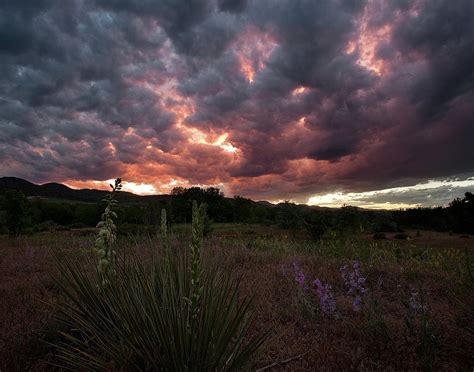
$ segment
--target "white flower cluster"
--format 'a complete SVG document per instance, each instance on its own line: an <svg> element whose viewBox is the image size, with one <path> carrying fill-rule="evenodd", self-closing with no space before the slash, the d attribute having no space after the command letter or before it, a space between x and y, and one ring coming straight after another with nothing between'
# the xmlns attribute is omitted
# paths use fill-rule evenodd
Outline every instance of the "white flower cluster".
<svg viewBox="0 0 474 372"><path fill-rule="evenodd" d="M121 190L122 186L120 177L116 180L114 185L111 184L112 191L105 200L107 203L107 207L102 215L101 220L97 225L98 230L99 228L98 236L95 242L95 248L98 255L98 264L97 269L102 286L106 286L110 284L111 279L116 275L115 267L116 255L113 245L116 240L116 232L117 230L113 218L117 219L117 214L111 209L118 203L114 198L115 193Z"/></svg>

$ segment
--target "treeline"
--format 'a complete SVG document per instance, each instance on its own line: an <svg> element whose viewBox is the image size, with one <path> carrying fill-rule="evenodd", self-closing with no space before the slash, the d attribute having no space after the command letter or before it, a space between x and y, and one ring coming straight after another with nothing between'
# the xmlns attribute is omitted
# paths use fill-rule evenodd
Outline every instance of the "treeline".
<svg viewBox="0 0 474 372"><path fill-rule="evenodd" d="M474 197L472 193L466 193L464 197L453 200L448 207L420 208L392 211L381 211L365 210L350 206L334 209L318 208L286 202L275 205L257 202L238 196L228 198L217 188L192 188L174 188L169 198L154 199L141 203L123 203L119 205L117 223L122 233L133 233L143 231L152 232L157 230L161 208L166 209L170 224L191 223L191 206L193 200L206 204L210 221L218 223L248 223L277 225L281 228L293 230L305 230L317 241L328 229L350 232L401 232L407 228L474 234ZM104 203L91 203L68 201L58 201L37 197L27 197L20 191L8 189L0 189L0 233L20 234L47 230L53 228L94 227L99 220L104 207Z"/></svg>
<svg viewBox="0 0 474 372"><path fill-rule="evenodd" d="M337 209L321 210L315 210L310 207L288 203L280 204L276 209L276 223L282 227L292 229L305 228L315 238L319 238L327 229L350 232L393 233L401 233L406 229L430 230L441 232L449 232L461 234L474 234L474 195L468 191L463 198L456 198L446 207L424 208L415 208L391 211L385 210L366 210L351 206L345 206Z"/></svg>
<svg viewBox="0 0 474 372"><path fill-rule="evenodd" d="M212 187L204 189L196 187L190 188L174 188L169 198L153 199L139 203L122 203L116 208L118 216L117 223L122 233L146 231L153 231L159 225L161 209L166 209L170 224L191 223L191 206L193 200L206 204L210 221L219 223L224 222L270 224L275 221L276 211L271 206L257 203L251 200L237 196L232 199L226 198L220 190ZM0 233L20 234L47 230L52 228L65 227L79 228L84 227L94 227L100 219L105 203L92 203L72 201L56 201L52 199L31 196L27 197L20 191L0 188Z"/></svg>

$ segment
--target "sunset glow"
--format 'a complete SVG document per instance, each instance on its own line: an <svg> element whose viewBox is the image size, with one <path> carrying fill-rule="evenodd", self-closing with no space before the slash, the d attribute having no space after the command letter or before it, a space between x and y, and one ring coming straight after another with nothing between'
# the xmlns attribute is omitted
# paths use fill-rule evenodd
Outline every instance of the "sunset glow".
<svg viewBox="0 0 474 372"><path fill-rule="evenodd" d="M376 0L370 0L367 4L359 22L359 24L356 39L349 41L345 51L350 54L358 51L359 58L357 59L357 63L371 71L377 75L381 75L384 71L384 61L380 58L377 57L377 48L381 46L383 42L390 42L391 32L391 24L386 24L374 27L370 25L372 10L378 5Z"/></svg>
<svg viewBox="0 0 474 372"><path fill-rule="evenodd" d="M270 34L263 33L254 28L249 28L242 33L242 34L234 44L234 48L238 56L240 63L240 70L249 82L253 84L254 80L255 74L266 67L266 63L276 45L276 43Z"/></svg>
<svg viewBox="0 0 474 372"><path fill-rule="evenodd" d="M225 152L235 153L237 150L237 148L233 146L230 142L226 141L229 133L225 133L221 135L214 140L209 141L208 136L204 133L195 128L187 128L187 130L190 134L190 138L188 138L189 142L194 143L203 144L211 146L216 146L222 148Z"/></svg>
<svg viewBox="0 0 474 372"><path fill-rule="evenodd" d="M124 185L123 190L142 195L150 195L157 194L157 191L153 185L140 183L141 184L139 184L132 182L126 182Z"/></svg>
<svg viewBox="0 0 474 372"><path fill-rule="evenodd" d="M251 61L243 57L242 56L240 60L241 66L241 71L246 78L250 83L253 83L255 74L255 72L251 64Z"/></svg>
<svg viewBox="0 0 474 372"><path fill-rule="evenodd" d="M292 91L292 95L296 96L297 95L303 94L305 92L306 88L302 86L301 86L297 88L296 88Z"/></svg>
<svg viewBox="0 0 474 372"><path fill-rule="evenodd" d="M308 205L315 205L327 207L340 207L344 205L350 205L370 209L400 209L412 207L431 206L446 206L446 201L450 202L451 198L440 202L439 198L433 198L431 204L426 202L422 203L404 203L400 201L383 201L384 196L395 197L400 195L421 192L426 193L428 199L432 198L432 194L439 190L448 189L460 189L459 194L462 194L464 189L474 188L474 176L463 180L431 180L425 183L422 183L411 186L391 188L365 192L350 192L346 193L341 191L330 193L316 195L309 198L307 202Z"/></svg>
<svg viewBox="0 0 474 372"><path fill-rule="evenodd" d="M63 182L73 187L108 187L108 180L121 176L128 190L142 194L170 192L173 186L218 185L230 196L239 195L260 200L292 200L296 202L331 206L351 203L372 208L395 208L442 203L472 186L439 186L433 194L430 188L416 189L417 185L454 178L465 182L474 172L473 117L472 21L468 2L397 1L371 0L358 2L322 1L222 1L158 4L152 9L144 2L80 2L82 6L49 6L47 2L34 2L26 8L7 1L12 20L25 20L21 34L13 27L4 46L0 40L0 64L4 73L0 78L0 176L15 176L38 183Z"/></svg>

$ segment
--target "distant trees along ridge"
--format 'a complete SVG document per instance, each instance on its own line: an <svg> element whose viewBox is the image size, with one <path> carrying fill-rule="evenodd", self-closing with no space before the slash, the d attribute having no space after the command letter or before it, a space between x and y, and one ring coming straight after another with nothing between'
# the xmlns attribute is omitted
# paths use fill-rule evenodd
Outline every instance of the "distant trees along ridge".
<svg viewBox="0 0 474 372"><path fill-rule="evenodd" d="M269 203L257 202L238 196L228 198L216 187L203 188L197 187L185 188L179 187L172 190L170 196L141 197L133 194L121 196L131 202L120 204L117 223L122 233L149 232L156 232L160 219L160 211L165 208L170 224L190 223L192 218L191 213L193 200L207 205L208 215L208 231L212 222L225 223L273 224L283 229L294 230L305 230L315 240L319 240L328 229L352 232L369 231L374 233L381 232L402 232L403 228L425 229L466 234L474 234L474 195L468 191L463 198L456 198L446 207L420 208L392 211L381 211L365 210L350 206L334 209L313 207L286 202L275 205ZM86 202L66 199L62 200L49 197L32 197L28 189L24 194L21 190L0 186L0 233L18 234L35 232L64 227L94 227L104 208L104 202ZM89 192L88 198L98 190L73 190ZM69 194L64 190L63 195Z"/></svg>

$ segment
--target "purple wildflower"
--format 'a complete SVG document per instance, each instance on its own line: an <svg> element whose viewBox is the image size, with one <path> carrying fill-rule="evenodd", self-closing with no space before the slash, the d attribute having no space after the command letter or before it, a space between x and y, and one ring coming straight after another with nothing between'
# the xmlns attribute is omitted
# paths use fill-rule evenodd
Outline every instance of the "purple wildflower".
<svg viewBox="0 0 474 372"><path fill-rule="evenodd" d="M427 309L426 305L421 303L419 294L417 293L419 292L412 292L410 297L409 300L409 304L410 308L414 311L420 311L425 312Z"/></svg>
<svg viewBox="0 0 474 372"><path fill-rule="evenodd" d="M357 295L356 295L353 301L353 306L352 304L353 311L358 312L361 310L362 299L361 296Z"/></svg>
<svg viewBox="0 0 474 372"><path fill-rule="evenodd" d="M303 291L306 292L307 290L307 288L305 284L305 275L301 270L299 266L295 261L293 264L293 265L295 277L295 280Z"/></svg>
<svg viewBox="0 0 474 372"><path fill-rule="evenodd" d="M326 315L334 315L336 308L336 304L334 296L331 285L327 284L323 284L319 279L315 279L313 283L315 287L315 292L319 298L320 308L322 312Z"/></svg>
<svg viewBox="0 0 474 372"><path fill-rule="evenodd" d="M350 269L347 264L341 267L341 271L344 282L347 289L347 294L348 294L354 297L353 304L353 310L357 312L361 310L362 298L367 290L365 286L366 279L362 275L360 272L360 267L359 262L355 261Z"/></svg>

